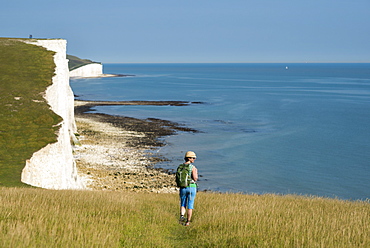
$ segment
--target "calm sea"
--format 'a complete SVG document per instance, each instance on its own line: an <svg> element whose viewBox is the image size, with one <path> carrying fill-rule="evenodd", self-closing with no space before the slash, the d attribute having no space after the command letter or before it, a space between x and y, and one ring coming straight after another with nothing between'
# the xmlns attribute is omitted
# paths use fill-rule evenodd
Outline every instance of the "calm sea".
<svg viewBox="0 0 370 248"><path fill-rule="evenodd" d="M153 117L177 122L200 131L199 133L179 133L165 138L167 145L159 149L157 153L173 160L157 165L162 168L174 169L181 163L184 152L191 149L197 153L198 158L195 164L198 168L201 176L199 184L201 190L212 190L224 192L265 193L313 195L353 200L370 198L370 64L104 64L104 73L125 74L135 75L134 77L81 79L71 81L71 86L75 94L82 100L166 100L199 101L205 103L181 107L171 106L115 106L97 107L95 111L109 114L143 118Z"/></svg>

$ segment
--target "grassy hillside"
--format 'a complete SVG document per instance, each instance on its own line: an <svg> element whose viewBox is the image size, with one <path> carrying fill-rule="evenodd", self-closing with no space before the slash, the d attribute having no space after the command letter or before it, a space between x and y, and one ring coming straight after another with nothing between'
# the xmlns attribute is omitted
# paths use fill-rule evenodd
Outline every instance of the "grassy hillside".
<svg viewBox="0 0 370 248"><path fill-rule="evenodd" d="M61 121L60 117L50 110L49 106L45 101L43 97L43 93L50 84L54 73L55 65L53 59L53 53L41 47L24 43L16 39L0 38L0 119L0 186L25 186L20 181L21 172L25 165L26 160L30 158L32 154L48 144L56 141L56 130L59 128L54 126Z"/></svg>
<svg viewBox="0 0 370 248"><path fill-rule="evenodd" d="M185 227L178 224L178 194L159 194L98 191L58 191L21 187L20 176L26 160L36 151L49 143L56 141L56 126L62 119L52 112L42 96L54 73L53 53L37 46L26 44L16 39L0 39L0 203L0 247L311 247L370 247L370 202L355 202L321 198L292 196L224 194L198 192L191 227ZM13 188L1 186L18 186Z"/></svg>
<svg viewBox="0 0 370 248"><path fill-rule="evenodd" d="M220 194L199 192L196 201L193 221L189 227L178 225L178 194L129 193L102 191L59 191L35 189L0 188L0 247L270 247L320 247L331 248L370 247L370 204L365 202L352 202L329 199L293 196Z"/></svg>
<svg viewBox="0 0 370 248"><path fill-rule="evenodd" d="M70 71L78 68L88 64L94 63L98 63L100 62L96 62L86 59L81 59L75 56L71 55L67 55L67 59L69 60L68 66L69 64L69 69Z"/></svg>

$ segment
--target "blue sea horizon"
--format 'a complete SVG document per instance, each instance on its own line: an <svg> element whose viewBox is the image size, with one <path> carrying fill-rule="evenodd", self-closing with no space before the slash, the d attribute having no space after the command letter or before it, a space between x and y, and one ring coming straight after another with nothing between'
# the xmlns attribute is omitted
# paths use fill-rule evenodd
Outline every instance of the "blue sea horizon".
<svg viewBox="0 0 370 248"><path fill-rule="evenodd" d="M71 80L71 86L75 94L84 100L122 101L127 100L174 100L205 103L186 106L104 106L96 108L96 112L140 118L158 118L173 121L200 131L196 133L181 132L164 138L167 145L158 149L157 154L171 159L156 166L173 170L181 162L183 154L188 150L196 151L198 158L195 163L202 176L199 183L200 189L226 192L291 194L310 195L356 200L370 199L370 63L340 63L336 64L294 63L243 64L229 63L227 64L104 64L104 72L108 74L129 74L135 77L81 79Z"/></svg>

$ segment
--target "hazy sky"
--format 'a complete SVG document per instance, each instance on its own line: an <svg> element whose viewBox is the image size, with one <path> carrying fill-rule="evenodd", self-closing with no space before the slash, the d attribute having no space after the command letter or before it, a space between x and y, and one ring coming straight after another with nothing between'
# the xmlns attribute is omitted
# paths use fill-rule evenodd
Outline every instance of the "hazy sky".
<svg viewBox="0 0 370 248"><path fill-rule="evenodd" d="M31 33L34 38L67 38L67 53L105 63L114 62L126 63L135 62L370 62L370 0L158 0L6 0L2 0L0 7L0 37L28 37Z"/></svg>

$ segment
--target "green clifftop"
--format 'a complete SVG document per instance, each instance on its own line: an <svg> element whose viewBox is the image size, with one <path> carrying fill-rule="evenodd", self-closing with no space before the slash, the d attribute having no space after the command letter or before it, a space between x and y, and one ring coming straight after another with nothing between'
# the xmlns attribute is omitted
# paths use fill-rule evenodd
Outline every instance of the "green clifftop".
<svg viewBox="0 0 370 248"><path fill-rule="evenodd" d="M91 60L87 59L82 59L72 55L67 55L67 59L69 60L68 67L69 65L69 70L71 71L78 68L88 64L96 63L101 64L100 62L95 62Z"/></svg>

